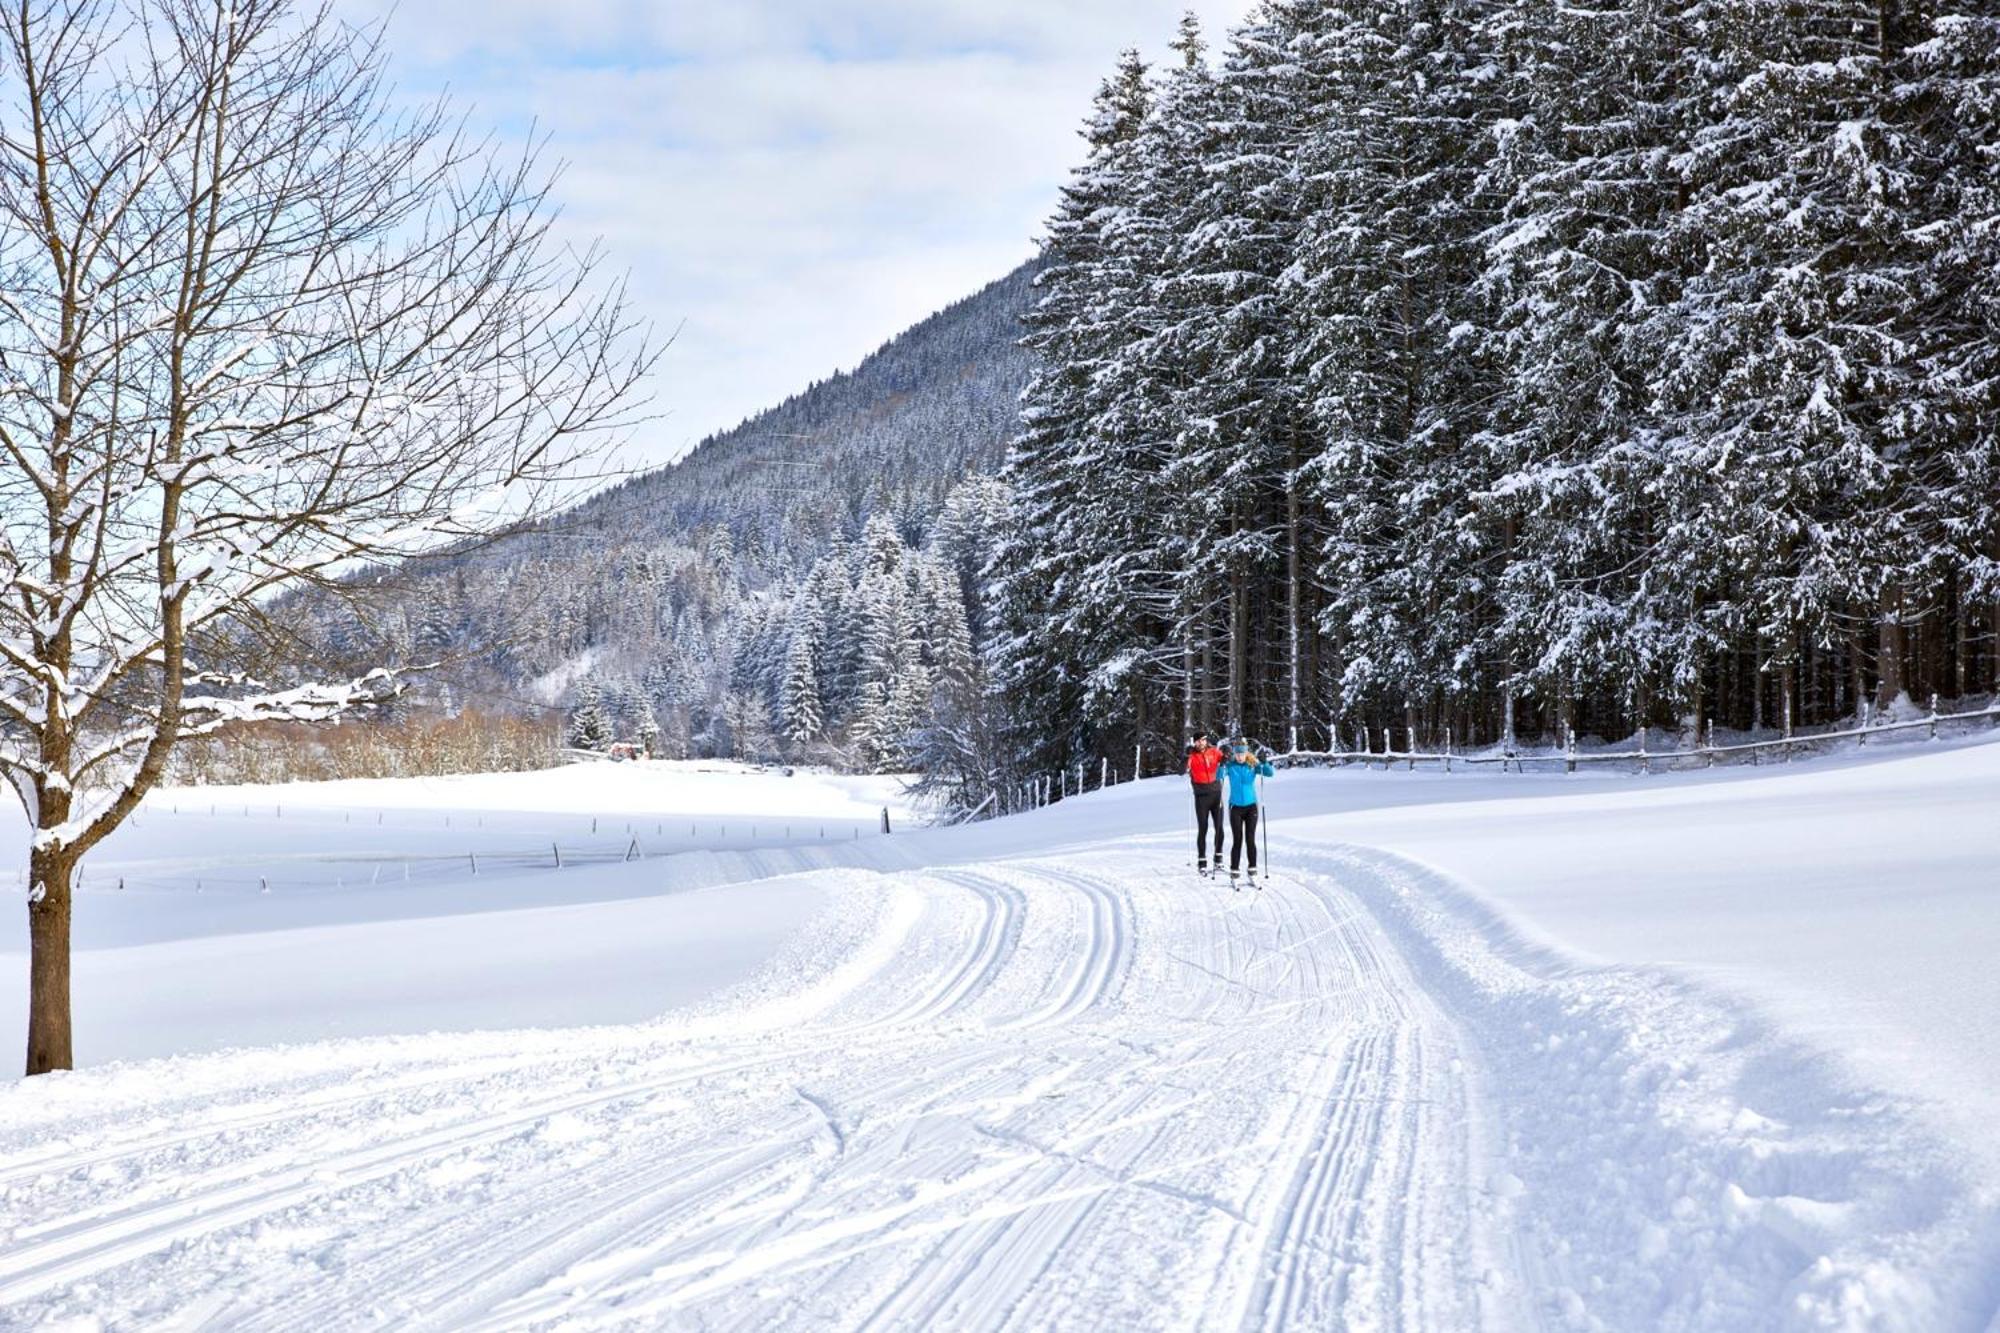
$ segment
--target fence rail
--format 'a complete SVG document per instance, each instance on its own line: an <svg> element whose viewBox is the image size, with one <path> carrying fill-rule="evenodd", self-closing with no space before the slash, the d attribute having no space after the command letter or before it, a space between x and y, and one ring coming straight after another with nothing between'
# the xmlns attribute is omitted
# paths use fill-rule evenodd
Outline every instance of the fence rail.
<svg viewBox="0 0 2000 1333"><path fill-rule="evenodd" d="M181 861L173 866L111 860L100 868L88 860L77 870L76 887L86 891L316 892L459 882L483 877L566 870L584 866L671 859L695 852L772 853L857 841L889 832L886 808L875 821L811 816L762 820L622 820L616 816L589 817L590 832L544 833L539 841L515 835L451 851L324 851L242 855L219 862ZM207 806L209 816L283 819L283 806ZM26 870L18 870L10 883L15 890L26 891ZM475 823L461 818L457 828L471 830ZM151 816L171 819L178 808ZM414 830L403 824L392 831L406 834ZM454 827L446 816L441 827Z"/></svg>
<svg viewBox="0 0 2000 1333"><path fill-rule="evenodd" d="M1560 765L1572 773L1581 765L1625 763L1649 772L1653 763L1669 766L1694 762L1709 766L1729 757L1775 753L1786 759L1826 743L1852 739L1864 747L1871 739L1919 730L1936 739L1941 728L1982 722L2000 727L2000 699L1979 710L1941 713L1933 696L1928 712L1920 718L1886 722L1871 718L1866 704L1860 726L1827 731L1795 732L1788 726L1784 735L1770 739L1716 743L1711 722L1705 740L1692 748L1649 749L1643 732L1632 749L1579 751L1573 734L1554 748L1492 747L1472 752L1454 751L1448 729L1441 750L1419 750L1412 741L1404 750L1395 749L1390 729L1381 730L1382 748L1374 748L1374 730L1361 727L1363 745L1353 750L1290 750L1270 756L1273 763L1290 767L1354 764L1433 766L1450 773L1456 765L1513 767L1523 773L1528 765ZM974 811L957 822L969 822L992 808L1004 815L1047 806L1086 792L1089 767L1080 765L998 788ZM1099 762L1097 791L1120 783L1120 772L1106 760ZM1135 750L1133 768L1124 782L1143 776L1143 754Z"/></svg>
<svg viewBox="0 0 2000 1333"><path fill-rule="evenodd" d="M1972 712L1940 713L1934 702L1924 717L1892 722L1864 721L1861 726L1821 732L1787 734L1777 738L1716 744L1712 723L1705 740L1692 748L1648 749L1643 733L1634 749L1579 751L1573 735L1553 750L1501 747L1468 753L1453 751L1447 734L1444 750L1396 749L1386 728L1381 750L1368 745L1356 750L1290 751L1273 757L1275 762L1293 766L1356 763L1407 764L1433 764L1448 772L1455 765L1498 765L1524 771L1527 764L1562 765L1567 772L1589 764L1638 764L1643 772L1655 763L1670 765L1694 761L1708 766L1725 757L1774 753L1784 758L1829 742L1851 739L1864 746L1872 738L1924 730L1934 740L1942 727L1981 722L2000 727L2000 702Z"/></svg>

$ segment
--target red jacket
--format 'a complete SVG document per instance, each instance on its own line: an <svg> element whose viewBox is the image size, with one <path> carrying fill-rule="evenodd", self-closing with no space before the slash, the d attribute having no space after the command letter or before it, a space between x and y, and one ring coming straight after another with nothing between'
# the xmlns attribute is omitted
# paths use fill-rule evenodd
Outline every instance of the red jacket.
<svg viewBox="0 0 2000 1333"><path fill-rule="evenodd" d="M1211 746L1205 749L1194 751L1188 758L1188 772L1192 782L1197 785L1208 785L1217 781L1217 774L1226 757L1221 749Z"/></svg>

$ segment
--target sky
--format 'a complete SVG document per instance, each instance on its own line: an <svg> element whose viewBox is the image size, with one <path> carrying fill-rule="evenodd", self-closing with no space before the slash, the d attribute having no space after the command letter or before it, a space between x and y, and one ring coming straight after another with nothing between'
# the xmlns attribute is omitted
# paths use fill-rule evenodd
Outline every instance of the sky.
<svg viewBox="0 0 2000 1333"><path fill-rule="evenodd" d="M401 0L344 0L342 12L364 22L386 18L392 74L406 96L446 91L474 122L516 140L538 135L563 169L556 192L568 234L603 240L612 268L628 276L635 311L673 339L651 386L655 414L625 451L630 467L667 461L700 440L856 361L904 328L1026 260L1082 147L1076 135L1095 89L1126 45L1161 56L1183 10L1193 8L1216 39L1248 10L1251 0Z"/></svg>

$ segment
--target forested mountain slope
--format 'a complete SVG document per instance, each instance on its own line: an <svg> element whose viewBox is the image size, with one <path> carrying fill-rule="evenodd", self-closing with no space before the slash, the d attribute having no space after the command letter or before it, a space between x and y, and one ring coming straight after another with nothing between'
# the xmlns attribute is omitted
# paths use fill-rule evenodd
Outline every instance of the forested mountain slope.
<svg viewBox="0 0 2000 1333"><path fill-rule="evenodd" d="M680 462L626 480L526 534L303 600L298 623L336 658L352 661L447 662L412 691L421 705L580 713L581 740L595 744L653 733L668 754L777 750L785 719L783 668L798 589L814 588L814 634L828 645L808 666L818 698L792 698L798 753L829 735L841 741L866 685L861 668L864 564L895 573L913 601L879 629L901 636L897 648L878 650L880 676L936 661L900 660L916 621L977 627L963 604L940 610L946 586L925 551L954 543L963 595L979 562L975 515L993 510L995 491L977 479L1000 467L1030 367L1018 340L1035 279L1032 262L900 335L867 359L699 446Z"/></svg>

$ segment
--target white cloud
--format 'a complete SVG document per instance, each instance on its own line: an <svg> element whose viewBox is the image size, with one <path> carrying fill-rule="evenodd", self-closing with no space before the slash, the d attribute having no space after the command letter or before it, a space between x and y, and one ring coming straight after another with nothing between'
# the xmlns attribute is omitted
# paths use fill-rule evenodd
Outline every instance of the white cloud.
<svg viewBox="0 0 2000 1333"><path fill-rule="evenodd" d="M1080 149L1075 135L1094 89L1124 45L1163 49L1186 0L592 0L436 0L389 9L388 0L350 0L348 11L362 19L389 12L389 43L401 88L417 94L448 86L475 116L521 136L531 123L566 167L559 191L567 229L604 239L614 265L630 270L633 299L662 330L681 329L654 389L667 418L635 445L633 462L658 461L860 357L913 321L1002 274L1024 258ZM1248 8L1248 0L1204 0L1194 5L1216 37Z"/></svg>

